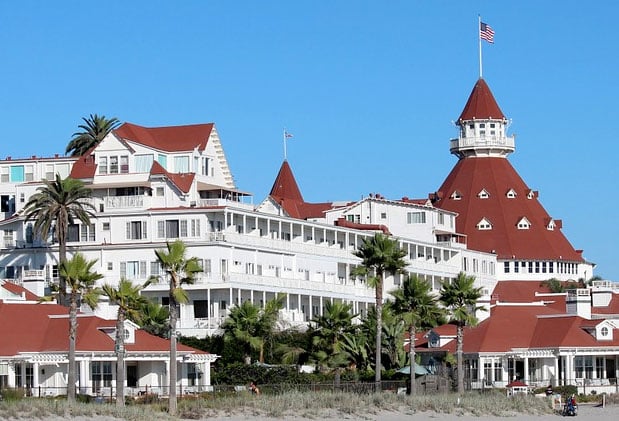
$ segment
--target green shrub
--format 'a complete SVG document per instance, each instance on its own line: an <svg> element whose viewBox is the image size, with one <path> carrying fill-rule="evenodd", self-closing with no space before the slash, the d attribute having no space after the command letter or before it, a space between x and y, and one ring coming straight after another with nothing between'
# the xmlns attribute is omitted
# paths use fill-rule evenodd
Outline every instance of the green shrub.
<svg viewBox="0 0 619 421"><path fill-rule="evenodd" d="M25 394L25 390L20 388L9 388L7 389L2 389L1 393L3 400L8 401L16 401L21 400L24 398Z"/></svg>

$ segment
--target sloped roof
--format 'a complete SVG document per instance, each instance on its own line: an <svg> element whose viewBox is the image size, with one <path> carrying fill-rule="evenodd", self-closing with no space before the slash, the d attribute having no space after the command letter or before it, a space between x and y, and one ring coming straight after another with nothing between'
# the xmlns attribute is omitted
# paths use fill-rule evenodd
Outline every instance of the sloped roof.
<svg viewBox="0 0 619 421"><path fill-rule="evenodd" d="M88 150L83 154L76 160L71 168L70 177L76 179L84 179L93 178L95 174L97 166L94 157L92 153L96 147L96 145Z"/></svg>
<svg viewBox="0 0 619 421"><path fill-rule="evenodd" d="M214 123L188 125L159 127L149 128L130 123L124 123L113 132L120 138L137 143L156 149L169 152L184 151L190 151L196 148L200 151L204 150L207 144L209 137L214 125Z"/></svg>
<svg viewBox="0 0 619 421"><path fill-rule="evenodd" d="M436 207L458 213L456 221L457 231L466 234L468 248L486 252L496 252L498 259L513 259L583 261L581 251L575 250L558 227L548 231L546 222L550 217L536 197L528 198L530 190L507 159L498 157L467 157L459 160L438 190L440 199L434 203ZM477 225L484 217L492 224L492 230L477 230ZM530 229L518 229L517 225L524 215L531 224ZM481 198L477 195L483 188L489 193L489 197ZM457 200L450 197L456 189L462 196ZM507 192L511 189L516 192L516 197L507 198Z"/></svg>
<svg viewBox="0 0 619 421"><path fill-rule="evenodd" d="M460 116L457 121L480 119L494 119L503 120L505 117L499 107L492 93L484 79L480 78L476 83Z"/></svg>
<svg viewBox="0 0 619 421"><path fill-rule="evenodd" d="M566 294L541 295L536 295L536 293L543 294L552 294L551 290L538 281L498 281L492 293L491 304L498 302L505 303L529 303L542 301L548 306L554 309L558 312L564 312L566 305Z"/></svg>
<svg viewBox="0 0 619 421"><path fill-rule="evenodd" d="M591 311L592 315L596 314L605 315L619 315L619 294L613 293L612 294L610 302L607 306L592 306Z"/></svg>
<svg viewBox="0 0 619 421"><path fill-rule="evenodd" d="M287 161L284 159L269 195L274 201L282 207L289 216L297 219L318 218L324 218L324 212L334 207L331 202L317 203L306 203L303 198L291 168Z"/></svg>
<svg viewBox="0 0 619 421"><path fill-rule="evenodd" d="M150 175L165 175L178 189L184 193L188 193L195 178L195 173L170 173L160 165L157 161L153 161L153 163L150 171Z"/></svg>
<svg viewBox="0 0 619 421"><path fill-rule="evenodd" d="M27 289L22 286L6 281L0 281L0 287L10 292L19 296L24 296L26 301L38 301L40 297L34 294Z"/></svg>
<svg viewBox="0 0 619 421"><path fill-rule="evenodd" d="M0 343L0 356L13 356L20 352L68 352L68 327L69 321L67 308L54 304L0 303L0 335L3 339ZM79 316L76 348L77 352L93 351L114 352L114 339L101 330L102 327L115 327L115 321L105 320L98 317L90 316ZM149 334L141 330L137 330L134 344L126 344L127 351L152 352L167 352L169 348L169 341ZM180 352L206 353L180 344L178 348Z"/></svg>

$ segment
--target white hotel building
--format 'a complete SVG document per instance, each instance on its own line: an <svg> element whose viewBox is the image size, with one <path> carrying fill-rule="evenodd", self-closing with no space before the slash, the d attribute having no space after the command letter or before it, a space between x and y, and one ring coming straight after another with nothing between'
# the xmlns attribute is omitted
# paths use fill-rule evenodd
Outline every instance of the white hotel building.
<svg viewBox="0 0 619 421"><path fill-rule="evenodd" d="M80 158L67 157L15 159L0 160L0 203L3 219L0 223L0 278L22 285L41 296L52 281L57 282L58 245L51 239L38 239L32 229L32 222L26 222L22 208L44 179L50 179L57 173L83 180L92 190L96 216L90 226L76 225L70 227L68 248L69 254L80 251L89 259L97 259L96 270L105 276L101 282L116 283L122 276L139 283L162 273L156 261L154 250L165 247L166 241L180 239L188 245L188 255L199 257L204 271L193 285L186 286L190 300L180 311L179 332L186 336L202 336L214 333L221 324L230 306L246 300L261 304L283 292L286 297L281 317L291 324L302 324L321 313L326 299L352 303L355 312L363 313L374 303L374 291L361 280L350 277L351 269L360 262L352 253L369 236L378 231L391 233L408 255L408 271L426 277L437 290L442 280L455 277L462 269L475 276L485 293L483 301L488 303L496 281L497 262L495 253L468 250L465 237L456 231L456 213L434 207L430 200L388 200L377 194L355 202L329 203L307 203L303 200L289 165L284 161L269 196L261 204L253 206L250 195L235 187L223 146L214 124L151 128L125 123ZM163 304L167 304L168 286L163 280L148 287L144 293ZM394 289L400 283L398 276L386 279L385 292ZM99 314L110 319L116 316L112 309L102 304Z"/></svg>

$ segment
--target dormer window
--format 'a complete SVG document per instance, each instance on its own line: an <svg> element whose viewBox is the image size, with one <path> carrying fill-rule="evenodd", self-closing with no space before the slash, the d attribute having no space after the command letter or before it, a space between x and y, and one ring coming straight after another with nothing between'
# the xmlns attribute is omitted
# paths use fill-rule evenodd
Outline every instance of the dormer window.
<svg viewBox="0 0 619 421"><path fill-rule="evenodd" d="M451 199L456 200L461 200L462 198L462 196L460 192L456 190L457 191L454 191L450 197Z"/></svg>
<svg viewBox="0 0 619 421"><path fill-rule="evenodd" d="M517 224L517 228L520 230L526 230L530 229L531 225L531 224L526 217L524 217L520 219Z"/></svg>
<svg viewBox="0 0 619 421"><path fill-rule="evenodd" d="M516 193L513 189L511 189L506 193L506 197L510 199L516 198L517 194Z"/></svg>
<svg viewBox="0 0 619 421"><path fill-rule="evenodd" d="M478 222L477 227L478 230L490 230L492 229L492 225L490 222L490 221L485 218L482 219L482 220Z"/></svg>
<svg viewBox="0 0 619 421"><path fill-rule="evenodd" d="M478 193L478 197L481 199L485 199L489 198L489 194L487 190L485 189L483 189Z"/></svg>
<svg viewBox="0 0 619 421"><path fill-rule="evenodd" d="M555 220L551 220L548 224L547 226L547 230L552 231L555 229L556 225L554 221Z"/></svg>
<svg viewBox="0 0 619 421"><path fill-rule="evenodd" d="M530 191L529 191L527 195L527 199L529 199L529 200L534 198L535 196L534 192L532 190Z"/></svg>
<svg viewBox="0 0 619 421"><path fill-rule="evenodd" d="M607 337L609 333L609 331L608 327L605 326L600 329L600 333L602 337Z"/></svg>

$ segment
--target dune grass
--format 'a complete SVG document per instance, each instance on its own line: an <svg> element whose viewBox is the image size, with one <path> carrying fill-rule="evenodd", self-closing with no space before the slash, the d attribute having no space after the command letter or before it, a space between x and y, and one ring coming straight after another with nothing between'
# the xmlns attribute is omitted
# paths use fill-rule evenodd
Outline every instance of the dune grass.
<svg viewBox="0 0 619 421"><path fill-rule="evenodd" d="M166 413L166 400L148 404L133 404L119 409L113 404L79 403L72 405L61 399L43 399L27 398L19 400L0 402L0 419L26 419L86 417L101 416L111 418L140 421L183 419L207 419L214 416L257 415L274 418L292 416L319 419L325 417L353 417L359 419L368 418L384 411L406 414L429 411L454 414L507 416L519 414L537 415L552 413L549 400L528 396L510 398L498 393L468 393L460 397L455 394L416 396L397 395L393 393L363 394L332 392L303 392L292 391L281 394L254 396L248 393L208 394L190 399L179 400L178 411L178 418L171 417Z"/></svg>

